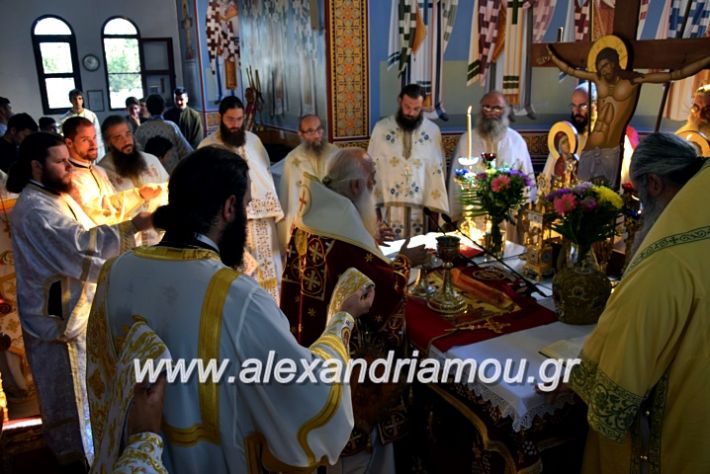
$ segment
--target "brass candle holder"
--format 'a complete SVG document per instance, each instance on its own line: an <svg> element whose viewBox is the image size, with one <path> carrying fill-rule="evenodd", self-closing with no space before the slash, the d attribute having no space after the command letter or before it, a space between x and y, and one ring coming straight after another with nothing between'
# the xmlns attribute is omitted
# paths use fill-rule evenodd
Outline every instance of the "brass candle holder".
<svg viewBox="0 0 710 474"><path fill-rule="evenodd" d="M453 266L453 261L459 253L459 246L460 238L453 236L445 235L437 238L437 250L438 256L443 260L443 282L441 288L429 299L427 304L430 309L446 315L453 315L462 313L466 310L467 304L463 297L455 290L451 281L451 269Z"/></svg>

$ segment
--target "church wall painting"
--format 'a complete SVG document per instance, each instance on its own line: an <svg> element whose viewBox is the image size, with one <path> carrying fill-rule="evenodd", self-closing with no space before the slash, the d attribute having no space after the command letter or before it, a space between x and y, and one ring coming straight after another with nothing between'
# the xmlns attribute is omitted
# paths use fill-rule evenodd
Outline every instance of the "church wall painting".
<svg viewBox="0 0 710 474"><path fill-rule="evenodd" d="M181 41L186 82L193 82L192 96L201 95L200 100L192 99L193 106L199 102L199 108L207 113L208 127L216 126L214 114L221 99L226 96L235 95L247 103L244 96L248 85L259 86L263 102L256 118L258 124L293 130L297 129L299 116L308 113L318 113L327 128L326 105L327 101L325 47L324 0L177 0L178 20L181 26ZM194 72L195 78L191 81L188 69Z"/></svg>
<svg viewBox="0 0 710 474"><path fill-rule="evenodd" d="M474 111L486 88L478 83L467 86L467 72L473 5L479 5L482 0L458 1L456 18L443 62L444 75L443 88L444 100L450 121L436 120L443 132L459 132L465 128L465 112L468 105L474 105ZM392 2L397 0L368 0L370 29L369 30L370 58L370 130L379 119L395 112L397 107L396 98L401 86L396 67L388 68L388 39L390 35ZM567 118L568 112L569 95L578 82L570 77L559 80L559 71L555 68L543 68L533 67L532 72L532 103L537 113L537 119L533 120L523 115L516 117L515 128L526 130L543 130L556 121ZM631 123L642 131L653 128L662 94L662 85L650 85L642 90L639 104ZM663 0L650 0L646 7L646 16L639 26L639 38L644 39L653 39L658 37L657 31L664 14L663 9L667 2ZM558 28L566 25L571 0L557 0L549 14L549 23L542 35L542 42L555 42ZM594 0L605 17L594 29L608 28L608 24L613 20L613 12L608 9L609 0ZM680 126L679 122L664 119L662 128L670 130ZM433 0L418 0L418 4L433 3ZM565 36L575 33L569 28L565 28Z"/></svg>
<svg viewBox="0 0 710 474"><path fill-rule="evenodd" d="M325 31L323 19L324 0L244 0L240 3L240 26L242 38L242 71L246 65L258 71L264 100L261 123L287 129L297 129L299 116L308 113L318 114L326 126L326 84Z"/></svg>

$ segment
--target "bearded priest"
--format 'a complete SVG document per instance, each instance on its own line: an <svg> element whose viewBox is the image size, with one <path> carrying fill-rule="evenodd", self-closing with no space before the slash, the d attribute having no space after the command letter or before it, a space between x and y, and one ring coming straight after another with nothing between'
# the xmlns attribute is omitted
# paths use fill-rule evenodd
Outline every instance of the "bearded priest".
<svg viewBox="0 0 710 474"><path fill-rule="evenodd" d="M333 157L327 174L322 183L313 176L305 175L300 201L301 207L289 246L282 290L281 307L289 319L292 331L301 344L308 345L318 338L325 327L329 297L340 275L349 267L354 267L371 279L377 288L373 305L369 313L359 319L351 340L351 355L369 360L386 356L389 350L402 352L404 341L404 294L411 266L422 264L427 255L423 247L409 248L405 245L392 263L381 252L376 241L378 229L374 195L375 169L373 160L361 148L344 148ZM353 386L353 408L355 416L355 427L339 462L343 472L359 472L358 466L380 466L372 472L394 472L392 442L404 434L406 415L401 399L401 387L395 384L374 384L366 381Z"/></svg>

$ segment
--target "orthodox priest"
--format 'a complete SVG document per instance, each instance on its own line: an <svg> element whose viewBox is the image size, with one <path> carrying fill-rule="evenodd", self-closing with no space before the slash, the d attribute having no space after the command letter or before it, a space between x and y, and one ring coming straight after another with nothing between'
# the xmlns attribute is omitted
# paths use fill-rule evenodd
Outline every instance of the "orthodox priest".
<svg viewBox="0 0 710 474"><path fill-rule="evenodd" d="M333 299L335 308L318 338L308 349L297 344L283 315L273 300L254 280L232 269L239 266L245 241L250 187L247 163L231 152L219 147L205 147L190 155L175 168L169 184L169 204L156 210L155 223L167 231L159 246L137 248L106 264L100 278L88 328L88 378L95 442L103 445L103 437L112 432L112 385L129 329L139 318L164 342L175 360L229 361L232 381L198 383L197 376L187 382L168 384L165 393L162 430L167 443L163 459L169 472L176 474L206 472L211 474L301 470L309 473L319 464L335 462L353 427L349 385L324 381L320 376L330 360L347 363L350 334L356 318L370 310L374 295L370 282L352 269L343 276L351 286L340 285ZM316 380L290 384L279 378L277 368L268 381L247 368L275 356L281 361L290 360L297 380L307 364ZM349 294L341 293L340 288L353 289ZM109 444L121 443L115 437Z"/></svg>
<svg viewBox="0 0 710 474"><path fill-rule="evenodd" d="M386 356L388 350L402 351L404 339L404 294L411 266L422 263L427 254L423 247L405 249L391 262L383 256L374 238L378 228L374 198L375 169L373 160L361 148L346 148L339 151L332 160L328 174L321 182L312 176L305 175L300 202L303 207L295 222L296 229L290 242L282 290L281 308L289 318L291 329L301 343L306 345L315 340L325 327L328 299L340 274L350 267L356 268L375 282L377 290L374 303L369 314L358 320L351 342L351 355L369 360ZM406 415L398 387L390 384L370 384L366 383L353 387L353 403L355 415L355 428L341 459L343 472L358 472L354 467L363 464L380 466L373 472L393 472L392 448L390 442L403 435Z"/></svg>
<svg viewBox="0 0 710 474"><path fill-rule="evenodd" d="M157 157L153 155L138 150L134 137L127 119L118 115L113 115L106 118L102 125L102 133L108 152L99 165L106 173L115 190L119 192L129 192L135 189L140 189L147 185L153 186L157 191L156 196L152 199L145 201L140 209L153 212L158 206L167 204L167 186L169 175ZM140 244L155 244L159 241L158 233L152 229L140 234Z"/></svg>
<svg viewBox="0 0 710 474"><path fill-rule="evenodd" d="M237 97L231 96L222 99L219 108L220 128L201 142L198 148L213 145L225 146L248 162L251 187L251 200L247 209L248 216L245 267L246 273L252 273L248 259L255 263L254 277L263 288L278 302L283 267L279 245L276 222L282 219L284 215L276 192L270 168L270 161L266 150L258 136L244 129L244 106Z"/></svg>
<svg viewBox="0 0 710 474"><path fill-rule="evenodd" d="M383 221L390 225L397 239L427 233L427 218L422 208L426 207L437 213L449 213L445 175L446 163L442 147L441 134L437 125L423 116L423 105L425 93L421 85L409 84L403 88L398 98L399 109L396 115L384 118L377 123L372 133L367 152L374 160L377 168L378 180L375 189L376 202L379 208Z"/></svg>
<svg viewBox="0 0 710 474"><path fill-rule="evenodd" d="M298 211L299 205L300 188L303 181L303 176L306 172L321 180L325 176L332 158L338 151L338 147L327 142L324 138L324 130L319 117L315 115L305 115L300 120L298 133L302 143L289 153L283 160L283 170L279 184L279 199L285 214L284 219L278 223L280 240L283 250L287 247L292 231L293 222Z"/></svg>
<svg viewBox="0 0 710 474"><path fill-rule="evenodd" d="M589 428L581 473L675 472L710 473L710 452L707 448L707 440L710 435L710 409L706 395L710 390L708 335L710 328L710 300L708 296L710 260L710 208L699 204L705 200L710 183L710 162L697 156L694 146L671 134L654 133L643 139L633 155L630 172L632 182L642 202L647 231L624 274L622 281L611 296L593 332L586 340L579 356L582 362L571 371L570 385L588 405Z"/></svg>
<svg viewBox="0 0 710 474"><path fill-rule="evenodd" d="M25 346L40 400L44 434L48 445L60 463L84 469L86 461L91 462L93 450L85 381L86 356L85 347L86 326L99 272L105 260L135 245L134 234L150 227L152 219L148 213L141 213L132 220L112 226L103 225L95 227L93 222L70 196L72 166L68 163L69 153L61 137L40 131L27 137L20 148L20 159L11 170L7 185L9 191L21 193L13 210L11 225L17 282L18 308L24 336Z"/></svg>
<svg viewBox="0 0 710 474"><path fill-rule="evenodd" d="M525 141L519 133L510 127L509 116L510 110L504 95L498 91L490 91L481 98L480 105L480 111L471 139L471 159L480 158L482 153L495 153L495 167L507 167L520 170L534 180L534 172L530 155ZM458 220L461 216L461 207L459 195L459 188L454 180L455 174L455 169L463 167L458 161L459 157L467 157L468 132L464 132L460 138L453 158L449 175L449 202L451 219ZM486 163L479 161L476 167L477 171L486 169ZM532 187L529 192L529 197L532 202L535 198L536 190Z"/></svg>
<svg viewBox="0 0 710 474"><path fill-rule="evenodd" d="M157 196L161 190L157 187L145 186L138 188L133 188L120 192L116 192L104 169L95 165L98 154L96 129L90 121L82 117L71 117L64 122L62 126L65 142L70 155L69 162L73 169L70 175L72 180L71 194L73 199L77 202L96 225L106 224L111 225L125 220L132 217L138 212L145 201Z"/></svg>

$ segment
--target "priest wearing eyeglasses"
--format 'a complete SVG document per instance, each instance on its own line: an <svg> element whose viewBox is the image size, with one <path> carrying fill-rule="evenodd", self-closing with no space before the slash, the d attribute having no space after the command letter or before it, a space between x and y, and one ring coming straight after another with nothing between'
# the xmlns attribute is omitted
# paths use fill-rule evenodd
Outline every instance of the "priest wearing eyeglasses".
<svg viewBox="0 0 710 474"><path fill-rule="evenodd" d="M490 91L483 96L480 102L480 110L475 128L472 130L471 153L472 158L480 157L482 153L495 153L495 168L506 167L520 170L534 179L534 173L531 160L526 143L520 134L509 127L509 107L503 94L498 91ZM459 188L454 179L454 170L462 167L457 158L467 156L468 132L464 132L460 139L453 157L449 174L448 189L450 216L455 220L460 219L462 210L459 198ZM480 162L475 166L482 171L487 167L485 163ZM535 189L530 189L531 200L535 195Z"/></svg>
<svg viewBox="0 0 710 474"><path fill-rule="evenodd" d="M272 172L277 175L277 167L282 168L281 176L277 186L280 203L285 215L284 219L277 224L282 251L286 250L293 231L293 223L300 206L299 199L300 191L304 178L304 173L312 175L319 179L324 178L332 158L340 148L327 141L320 118L316 115L309 114L301 117L299 123L299 135L301 143L284 158L280 167L278 163L272 167Z"/></svg>

